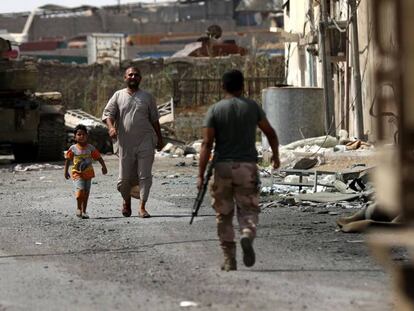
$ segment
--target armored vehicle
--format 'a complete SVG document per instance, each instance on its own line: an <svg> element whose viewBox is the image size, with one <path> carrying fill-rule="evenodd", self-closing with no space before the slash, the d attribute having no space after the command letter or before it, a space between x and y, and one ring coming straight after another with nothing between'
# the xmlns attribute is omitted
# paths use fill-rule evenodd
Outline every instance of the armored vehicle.
<svg viewBox="0 0 414 311"><path fill-rule="evenodd" d="M64 108L61 104L61 94L57 92L51 92L41 93L35 92L37 83L38 72L34 63L15 60L16 54L9 41L0 38L0 148L12 151L17 162L41 161L53 161L62 159L65 140Z"/></svg>

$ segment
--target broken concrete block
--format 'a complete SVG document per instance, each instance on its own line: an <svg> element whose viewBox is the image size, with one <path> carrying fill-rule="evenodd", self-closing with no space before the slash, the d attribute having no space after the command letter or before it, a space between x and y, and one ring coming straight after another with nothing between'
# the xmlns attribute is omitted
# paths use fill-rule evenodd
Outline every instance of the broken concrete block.
<svg viewBox="0 0 414 311"><path fill-rule="evenodd" d="M180 157L184 156L184 149L183 149L180 147L176 147L174 151L172 151L173 154Z"/></svg>
<svg viewBox="0 0 414 311"><path fill-rule="evenodd" d="M336 145L333 149L334 152L342 152L347 150L346 146L344 145Z"/></svg>
<svg viewBox="0 0 414 311"><path fill-rule="evenodd" d="M174 147L175 146L171 143L167 143L163 148L162 151L167 153L171 153L171 151Z"/></svg>
<svg viewBox="0 0 414 311"><path fill-rule="evenodd" d="M201 147L202 141L197 141L193 143L191 147L195 149L194 150L197 152L195 153L199 153L201 149Z"/></svg>

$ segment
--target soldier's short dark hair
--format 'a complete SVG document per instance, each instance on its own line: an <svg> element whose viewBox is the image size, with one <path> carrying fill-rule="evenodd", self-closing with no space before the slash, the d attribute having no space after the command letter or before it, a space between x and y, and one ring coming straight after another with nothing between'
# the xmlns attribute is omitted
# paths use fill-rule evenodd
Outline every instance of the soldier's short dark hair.
<svg viewBox="0 0 414 311"><path fill-rule="evenodd" d="M230 93L234 93L235 92L240 91L243 89L244 79L242 72L238 70L230 70L225 73L222 77L222 82L224 90L225 90Z"/></svg>
<svg viewBox="0 0 414 311"><path fill-rule="evenodd" d="M77 131L82 130L87 134L88 134L87 128L86 126L82 124L78 124L74 129L73 132L75 136L77 132Z"/></svg>

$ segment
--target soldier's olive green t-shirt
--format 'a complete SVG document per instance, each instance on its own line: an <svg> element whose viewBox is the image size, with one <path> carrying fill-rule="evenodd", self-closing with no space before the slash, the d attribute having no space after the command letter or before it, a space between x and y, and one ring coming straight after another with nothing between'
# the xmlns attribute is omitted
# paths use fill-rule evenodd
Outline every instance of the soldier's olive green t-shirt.
<svg viewBox="0 0 414 311"><path fill-rule="evenodd" d="M215 151L218 155L217 161L257 162L257 152L255 144L256 140L256 131L258 122L265 118L265 113L261 107L254 101L243 97L235 97L222 100L210 107L205 118L203 126L207 128L214 128L215 132Z"/></svg>

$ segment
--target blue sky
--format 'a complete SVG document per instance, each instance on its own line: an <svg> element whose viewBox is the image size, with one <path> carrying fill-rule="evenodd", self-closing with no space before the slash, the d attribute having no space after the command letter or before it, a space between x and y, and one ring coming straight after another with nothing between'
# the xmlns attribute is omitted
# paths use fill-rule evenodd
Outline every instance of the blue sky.
<svg viewBox="0 0 414 311"><path fill-rule="evenodd" d="M23 12L31 11L37 7L42 6L46 4L53 4L65 6L70 7L74 7L82 5L102 6L107 5L117 5L119 1L115 0L26 0L22 1L16 0L0 0L0 13ZM172 2L176 0L138 0L134 1L128 0L129 1L121 0L121 4L131 3L135 2L150 3Z"/></svg>

